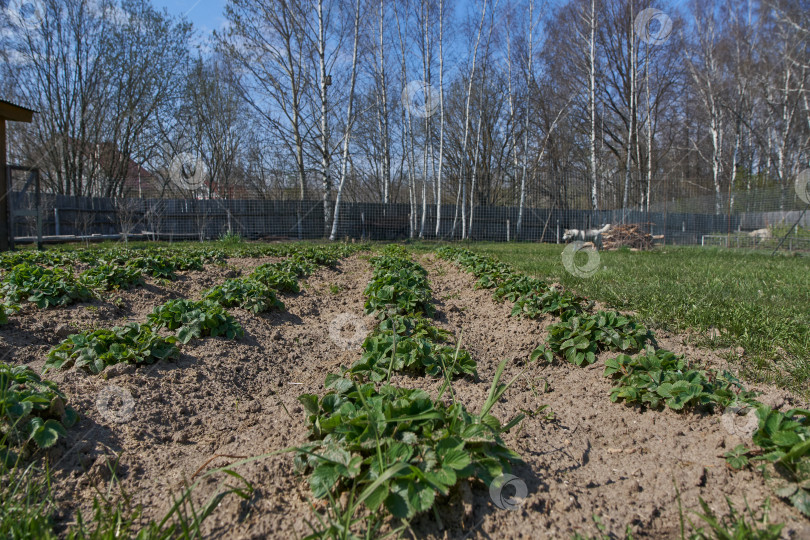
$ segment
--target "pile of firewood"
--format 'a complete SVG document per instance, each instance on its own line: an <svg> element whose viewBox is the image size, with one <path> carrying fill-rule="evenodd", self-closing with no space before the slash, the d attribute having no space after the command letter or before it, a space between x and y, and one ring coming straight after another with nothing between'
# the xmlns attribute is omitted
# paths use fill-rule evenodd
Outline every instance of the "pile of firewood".
<svg viewBox="0 0 810 540"><path fill-rule="evenodd" d="M664 235L652 235L647 232L653 224L636 224L614 225L606 232L602 234L602 248L608 250L617 249L623 247L628 247L634 250L648 250L652 248L656 240L662 240Z"/></svg>

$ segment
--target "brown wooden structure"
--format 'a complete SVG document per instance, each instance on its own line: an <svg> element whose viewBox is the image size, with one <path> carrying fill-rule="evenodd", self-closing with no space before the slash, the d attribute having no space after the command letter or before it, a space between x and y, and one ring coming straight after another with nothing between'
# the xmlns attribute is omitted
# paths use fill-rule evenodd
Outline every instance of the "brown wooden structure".
<svg viewBox="0 0 810 540"><path fill-rule="evenodd" d="M30 123L33 119L33 115L36 111L20 106L4 100L0 99L0 251L5 251L9 249L10 243L8 196L10 178L6 177L8 173L7 164L6 122L10 121Z"/></svg>

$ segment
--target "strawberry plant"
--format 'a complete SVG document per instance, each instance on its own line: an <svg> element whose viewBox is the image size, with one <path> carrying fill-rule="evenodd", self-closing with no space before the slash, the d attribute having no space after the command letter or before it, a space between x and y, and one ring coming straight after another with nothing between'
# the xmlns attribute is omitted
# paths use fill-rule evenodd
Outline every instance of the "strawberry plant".
<svg viewBox="0 0 810 540"><path fill-rule="evenodd" d="M244 335L244 331L237 321L219 304L211 300L194 301L185 299L171 300L156 308L147 317L148 322L156 329L165 327L171 331L177 330L176 334L181 343L186 344L193 338L222 336L228 339L235 339Z"/></svg>
<svg viewBox="0 0 810 540"><path fill-rule="evenodd" d="M383 247L381 251L383 255L389 257L409 260L411 256L410 252L404 246L397 244L388 244Z"/></svg>
<svg viewBox="0 0 810 540"><path fill-rule="evenodd" d="M449 342L452 336L449 331L431 325L429 320L423 317L415 316L404 316L394 315L380 322L377 331L391 333L395 330L399 336L427 339L431 341L440 343L445 342Z"/></svg>
<svg viewBox="0 0 810 540"><path fill-rule="evenodd" d="M496 287L514 275L514 270L509 266L501 262L494 258L487 258L481 257L469 262L462 259L462 265L473 273L478 279L475 286L477 288L491 288Z"/></svg>
<svg viewBox="0 0 810 540"><path fill-rule="evenodd" d="M0 362L0 467L13 467L17 460L17 456L11 447L21 448L25 452L29 451L29 443L34 443L40 448L47 448L53 446L60 436L64 436L67 428L71 427L77 420L77 414L72 408L66 405L67 401L54 382L42 379L32 370L25 366L12 366Z"/></svg>
<svg viewBox="0 0 810 540"><path fill-rule="evenodd" d="M173 253L167 256L168 259L175 270L183 271L194 270L203 270L206 257L202 254L186 252L181 252L179 253Z"/></svg>
<svg viewBox="0 0 810 540"><path fill-rule="evenodd" d="M430 290L426 279L422 276L412 274L403 269L396 273L390 272L376 278L370 282L364 292L367 297L365 304L365 310L368 315L376 313L378 317L384 318L391 312L402 315L420 313L430 316L433 312Z"/></svg>
<svg viewBox="0 0 810 540"><path fill-rule="evenodd" d="M583 298L573 294L569 291L561 291L554 287L550 287L544 290L540 289L531 290L515 299L511 315L532 319L536 319L544 313L548 313L560 316L581 312Z"/></svg>
<svg viewBox="0 0 810 540"><path fill-rule="evenodd" d="M296 293L300 292L297 280L298 274L284 269L282 263L268 263L256 267L249 277L276 291L290 293Z"/></svg>
<svg viewBox="0 0 810 540"><path fill-rule="evenodd" d="M508 265L500 261L494 257L488 257L479 255L467 250L445 246L437 250L438 257L449 260L453 260L468 271L472 273L478 280L476 284L476 288L493 288L512 278L515 274L514 270Z"/></svg>
<svg viewBox="0 0 810 540"><path fill-rule="evenodd" d="M175 267L172 261L160 255L144 255L129 259L126 263L127 266L134 268L150 275L156 278L162 278L172 280L176 279Z"/></svg>
<svg viewBox="0 0 810 540"><path fill-rule="evenodd" d="M387 379L391 372L410 372L438 377L442 376L450 378L462 375L476 375L476 364L468 352L449 345L437 344L423 337L397 336L390 330L378 330L366 339L363 345L364 355L351 367L350 372L359 374L373 381L379 382Z"/></svg>
<svg viewBox="0 0 810 540"><path fill-rule="evenodd" d="M618 350L623 351L638 350L648 342L653 342L652 334L644 327L635 322L632 318L616 312L608 312L600 311L594 314L573 315L570 310L566 319L550 326L548 346L555 353L560 354L568 361L576 365L593 364L596 359L595 355L602 350Z"/></svg>
<svg viewBox="0 0 810 540"><path fill-rule="evenodd" d="M370 259L374 269L373 277L364 292L367 297L365 304L365 311L369 314L375 314L382 319L394 314L402 315L423 314L428 316L432 315L434 309L431 300L431 293L427 278L427 271L420 265L408 259L389 255L384 255Z"/></svg>
<svg viewBox="0 0 810 540"><path fill-rule="evenodd" d="M402 270L423 277L427 277L427 270L417 263L409 259L390 255L384 255L371 258L370 262L374 268L374 276L380 276L392 272L397 272Z"/></svg>
<svg viewBox="0 0 810 540"><path fill-rule="evenodd" d="M586 363L593 364L596 360L596 355L599 351L599 344L597 336L598 330L595 319L590 318L570 317L569 320L551 325L548 343L550 350L557 354L561 354L568 362L581 366Z"/></svg>
<svg viewBox="0 0 810 540"><path fill-rule="evenodd" d="M162 337L155 333L150 326L133 323L124 326L71 335L48 353L45 370L58 369L67 369L73 366L98 374L108 366L122 362L137 365L154 363L159 360L176 358L180 354L176 344L177 339L173 337Z"/></svg>
<svg viewBox="0 0 810 540"><path fill-rule="evenodd" d="M341 493L348 493L346 507L337 511L342 514L338 522L345 534L357 520L354 516L361 502L379 523L388 515L406 522L416 515L434 508L437 496L447 496L461 479L478 479L487 484L510 469L521 458L503 443L500 435L520 423L522 414L505 425L488 413L509 385L498 383L505 364L499 366L487 400L479 414L471 414L460 404L445 405L440 399L434 400L423 390L399 388L385 384L378 391L373 384L361 384L337 375L328 376L326 382L327 394L322 398L309 393L298 397L308 412L309 436L312 443L299 447L294 461L298 470L309 473L309 483L315 497L329 499L336 507Z"/></svg>
<svg viewBox="0 0 810 540"><path fill-rule="evenodd" d="M111 290L128 289L143 283L141 271L135 268L114 265L102 263L102 264L90 268L81 273L79 280L89 288L109 291Z"/></svg>
<svg viewBox="0 0 810 540"><path fill-rule="evenodd" d="M501 281L493 293L493 298L497 301L507 300L513 302L522 296L528 295L531 292L541 290L545 288L545 283L539 279L524 275L512 274Z"/></svg>
<svg viewBox="0 0 810 540"><path fill-rule="evenodd" d="M40 308L47 308L55 306L64 306L75 302L92 298L92 292L84 285L76 280L72 273L60 268L45 268L27 263L23 263L13 267L0 284L0 291L5 297L7 302L15 303L24 300L34 303Z"/></svg>
<svg viewBox="0 0 810 540"><path fill-rule="evenodd" d="M317 264L310 260L299 256L294 256L277 263L278 269L286 273L299 277L305 277L311 275L317 268Z"/></svg>
<svg viewBox="0 0 810 540"><path fill-rule="evenodd" d="M294 257L300 257L309 261L318 266L334 267L337 263L339 259L337 253L327 249L312 248L295 255Z"/></svg>
<svg viewBox="0 0 810 540"><path fill-rule="evenodd" d="M745 391L739 381L729 373L718 374L713 372L690 369L683 356L661 349L655 351L649 346L645 352L634 357L620 354L617 358L606 360L604 376L618 378L618 385L611 390L611 401L615 402L622 399L629 403L639 403L657 409L665 405L675 410L681 410L687 407L725 407L741 402L750 402L753 398L753 393Z"/></svg>
<svg viewBox="0 0 810 540"><path fill-rule="evenodd" d="M70 254L52 250L46 251L25 250L21 251L3 252L0 256L0 269L9 270L20 264L27 264L49 266L71 266L73 259Z"/></svg>
<svg viewBox="0 0 810 540"><path fill-rule="evenodd" d="M246 279L229 279L222 284L203 292L203 299L211 300L225 307L238 306L256 313L267 311L272 309L283 310L285 306L276 296L273 290L257 280L250 278Z"/></svg>

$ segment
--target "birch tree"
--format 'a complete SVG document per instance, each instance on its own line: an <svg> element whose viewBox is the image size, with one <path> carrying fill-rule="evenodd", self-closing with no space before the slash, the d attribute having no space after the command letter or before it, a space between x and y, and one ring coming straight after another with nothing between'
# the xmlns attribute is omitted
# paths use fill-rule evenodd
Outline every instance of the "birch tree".
<svg viewBox="0 0 810 540"><path fill-rule="evenodd" d="M445 105L444 98L444 0L439 0L439 98L440 117L439 134L439 140L438 171L436 191L436 219L435 236L439 238L441 227L441 222L443 175L444 164L443 160L444 156Z"/></svg>
<svg viewBox="0 0 810 540"><path fill-rule="evenodd" d="M311 81L307 59L308 41L303 23L304 11L297 0L281 0L269 3L258 3L251 0L230 0L225 9L225 16L229 24L226 32L215 35L218 47L241 75L237 80L244 100L261 119L263 124L287 150L294 161L298 183L299 201L308 197L307 166L305 155L306 137L311 128L306 113L306 97Z"/></svg>
<svg viewBox="0 0 810 540"><path fill-rule="evenodd" d="M336 239L338 227L340 205L344 187L346 181L347 167L349 159L349 145L354 121L353 110L358 58L358 46L360 27L360 0L356 0L355 5L352 62L350 81L350 87L347 107L345 132L343 139L343 149L341 163L340 179L334 207L334 212L331 230L329 238L333 241Z"/></svg>
<svg viewBox="0 0 810 540"><path fill-rule="evenodd" d="M531 113L531 104L529 99L527 99L523 131L524 138L520 190L519 209L518 218L516 226L516 238L520 239L522 231L523 217L525 204L528 175L529 151L529 128ZM527 46L525 70L524 69L527 98L531 90L534 79L534 0L529 0L529 18L527 28Z"/></svg>
<svg viewBox="0 0 810 540"><path fill-rule="evenodd" d="M487 8L488 0L483 0L481 10L481 16L480 20L474 41L469 75L465 99L465 110L463 118L463 141L461 155L466 162L467 148L469 138L470 116L470 104L472 97L472 89L475 75L477 60L477 55L483 28ZM454 235L457 224L459 204L460 198L462 228L461 239L467 239L466 218L466 171L462 170L461 175L456 207L456 211L453 224L452 233Z"/></svg>
<svg viewBox="0 0 810 540"><path fill-rule="evenodd" d="M722 210L721 180L723 171L725 124L725 111L721 105L722 101L718 55L716 50L718 37L716 20L712 8L696 0L693 4L693 14L696 26L700 28L694 48L694 52L685 59L700 102L708 119L708 127L711 145L709 158L700 152L710 164L715 198L715 213L720 214ZM697 148L695 141L691 142Z"/></svg>

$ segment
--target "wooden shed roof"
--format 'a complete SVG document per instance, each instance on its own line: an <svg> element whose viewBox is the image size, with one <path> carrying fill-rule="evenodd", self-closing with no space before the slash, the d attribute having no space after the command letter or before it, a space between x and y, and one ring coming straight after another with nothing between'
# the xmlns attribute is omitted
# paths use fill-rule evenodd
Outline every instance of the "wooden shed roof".
<svg viewBox="0 0 810 540"><path fill-rule="evenodd" d="M0 119L3 119L13 121L30 123L33 118L33 114L37 111L23 107L2 99L0 99Z"/></svg>

